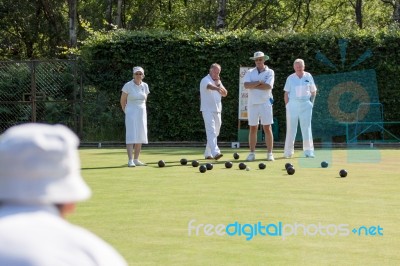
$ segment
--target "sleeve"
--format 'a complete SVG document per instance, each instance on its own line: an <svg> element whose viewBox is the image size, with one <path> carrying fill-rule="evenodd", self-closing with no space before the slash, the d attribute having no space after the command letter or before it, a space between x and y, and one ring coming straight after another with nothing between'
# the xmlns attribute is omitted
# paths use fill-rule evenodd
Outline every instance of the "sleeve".
<svg viewBox="0 0 400 266"><path fill-rule="evenodd" d="M80 247L75 247L87 256L93 261L94 265L103 266L113 265L114 266L126 266L128 265L124 258L119 253L116 249L99 237L91 232L83 228L74 227L77 228L77 233L80 237Z"/></svg>
<svg viewBox="0 0 400 266"><path fill-rule="evenodd" d="M124 92L128 94L129 88L129 82L127 83L125 83L122 89L122 92Z"/></svg>
<svg viewBox="0 0 400 266"><path fill-rule="evenodd" d="M271 68L270 70L265 78L265 83L270 85L271 87L271 89L273 89L274 83L274 78L275 80L274 73L274 72Z"/></svg>
<svg viewBox="0 0 400 266"><path fill-rule="evenodd" d="M310 91L312 92L316 92L317 90L314 80L311 74L309 74L310 86Z"/></svg>
<svg viewBox="0 0 400 266"><path fill-rule="evenodd" d="M200 91L207 91L207 88L208 84L211 84L211 82L209 78L208 77L205 77L201 80L200 85Z"/></svg>
<svg viewBox="0 0 400 266"><path fill-rule="evenodd" d="M251 77L250 79L251 73L251 69L247 71L244 77L243 81L246 82L251 82Z"/></svg>
<svg viewBox="0 0 400 266"><path fill-rule="evenodd" d="M288 76L285 83L284 90L286 92L290 92L290 76Z"/></svg>

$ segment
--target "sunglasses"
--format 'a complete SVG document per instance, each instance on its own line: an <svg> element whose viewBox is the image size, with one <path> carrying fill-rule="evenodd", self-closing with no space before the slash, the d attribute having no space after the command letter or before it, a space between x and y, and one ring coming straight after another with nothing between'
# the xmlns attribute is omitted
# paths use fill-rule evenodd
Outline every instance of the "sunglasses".
<svg viewBox="0 0 400 266"><path fill-rule="evenodd" d="M135 73L135 75L144 75L141 73Z"/></svg>
<svg viewBox="0 0 400 266"><path fill-rule="evenodd" d="M263 61L265 59L261 58L257 58L257 59L254 60L256 61Z"/></svg>

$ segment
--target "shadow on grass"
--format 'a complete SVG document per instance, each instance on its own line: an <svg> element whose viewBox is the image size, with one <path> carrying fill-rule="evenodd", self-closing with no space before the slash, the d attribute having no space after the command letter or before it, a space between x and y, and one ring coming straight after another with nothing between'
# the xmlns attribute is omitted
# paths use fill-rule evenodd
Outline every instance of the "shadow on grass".
<svg viewBox="0 0 400 266"><path fill-rule="evenodd" d="M81 168L82 171L87 170L92 170L105 169L109 169L124 168L128 166L126 165L121 165L119 166L114 166L98 167L85 167Z"/></svg>

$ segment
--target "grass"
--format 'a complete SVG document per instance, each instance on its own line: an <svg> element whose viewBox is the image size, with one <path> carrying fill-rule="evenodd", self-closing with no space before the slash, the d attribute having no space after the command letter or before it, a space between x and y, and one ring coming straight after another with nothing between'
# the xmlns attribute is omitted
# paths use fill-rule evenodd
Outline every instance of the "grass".
<svg viewBox="0 0 400 266"><path fill-rule="evenodd" d="M275 151L276 162L266 162L260 158L265 155L260 149L256 161L247 163L251 171L239 170L238 163L244 161L248 150L225 149L223 158L215 164L213 170L201 173L190 165L190 160L197 159L204 164L201 148L144 148L140 159L149 164L145 167L128 168L125 149L81 149L82 174L93 191L93 197L88 201L79 204L76 213L69 217L70 222L86 227L113 245L126 259L130 265L377 265L400 265L400 235L398 227L400 219L400 175L398 169L399 150L388 149L378 150L318 150L314 159L300 158L300 150L292 160L280 158L282 151ZM246 240L246 236L206 235L200 224L226 225L236 222L253 224L259 221L264 225L281 223L287 226L298 224L310 225L310 234L315 232L313 225L329 226L332 235L304 235L300 227L297 235L287 236L285 240L280 236L254 236L252 240ZM360 236L350 232L345 236L339 236L338 225L344 223L348 231L363 226L375 228L381 227L383 235L366 235L362 228ZM283 168L286 161L294 164L297 173L290 177ZM340 178L338 173L343 167L349 171L348 178ZM191 220L194 227L199 226L199 235L194 228L189 236L188 225ZM230 159L234 164L233 169L226 169L223 163ZM179 161L182 157L189 160L188 166L181 166ZM163 158L167 166L160 169L156 163ZM263 161L267 164L266 170L258 170L258 164ZM329 161L329 168L320 168L321 160ZM234 160L232 155L235 150L242 156L239 160Z"/></svg>

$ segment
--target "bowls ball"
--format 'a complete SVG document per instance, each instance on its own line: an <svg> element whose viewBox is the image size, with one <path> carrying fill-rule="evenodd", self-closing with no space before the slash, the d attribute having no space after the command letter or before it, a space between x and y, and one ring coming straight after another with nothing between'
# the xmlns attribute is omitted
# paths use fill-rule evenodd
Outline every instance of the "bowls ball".
<svg viewBox="0 0 400 266"><path fill-rule="evenodd" d="M246 169L247 165L245 163L241 162L239 165L239 169L242 170Z"/></svg>
<svg viewBox="0 0 400 266"><path fill-rule="evenodd" d="M225 167L228 168L232 168L233 165L232 162L228 161L226 162L225 163Z"/></svg>
<svg viewBox="0 0 400 266"><path fill-rule="evenodd" d="M191 163L193 167L198 167L199 166L199 162L197 160L193 160Z"/></svg>
<svg viewBox="0 0 400 266"><path fill-rule="evenodd" d="M258 167L260 167L258 168L262 170L266 168L266 164L264 163L259 163Z"/></svg>
<svg viewBox="0 0 400 266"><path fill-rule="evenodd" d="M288 167L287 170L287 174L289 175L293 175L295 173L295 169L292 167Z"/></svg>
<svg viewBox="0 0 400 266"><path fill-rule="evenodd" d="M344 169L341 169L339 172L340 177L344 178L347 177L348 172Z"/></svg>
<svg viewBox="0 0 400 266"><path fill-rule="evenodd" d="M199 170L201 173L205 173L207 171L207 167L205 165L201 165L200 167L199 165Z"/></svg>

